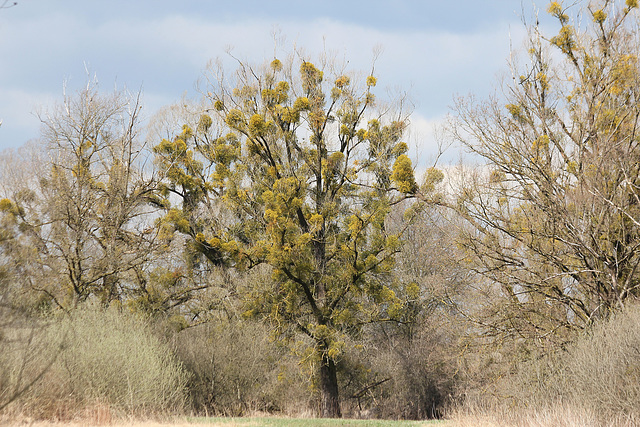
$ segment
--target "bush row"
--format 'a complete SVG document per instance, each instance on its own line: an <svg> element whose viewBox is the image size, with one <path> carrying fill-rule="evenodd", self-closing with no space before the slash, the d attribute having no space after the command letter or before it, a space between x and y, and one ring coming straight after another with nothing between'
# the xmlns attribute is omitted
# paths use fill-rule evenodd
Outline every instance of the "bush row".
<svg viewBox="0 0 640 427"><path fill-rule="evenodd" d="M67 420L93 414L102 419L114 416L143 416L175 413L239 416L260 413L273 413L295 416L312 416L317 413L319 398L313 366L294 350L305 347L302 336L286 344L273 339L267 326L255 321L222 317L178 331L170 327L171 323L134 315L121 309L85 306L70 313L27 318L3 326L0 349L0 407L4 407L5 416L18 414L42 419ZM392 325L376 332L368 331L366 339L347 343L338 364L344 416L366 418L427 418L438 416L451 390L452 382L433 334L427 332L411 339Z"/></svg>
<svg viewBox="0 0 640 427"><path fill-rule="evenodd" d="M478 357L483 360L474 367L476 372L484 370L483 378L466 382L459 405L451 410L450 416L462 420L473 414L471 423L478 423L478 417L489 417L501 425L636 425L640 417L640 326L640 304L629 303L625 309L585 330L572 342L553 352L519 351L516 343L500 351Z"/></svg>

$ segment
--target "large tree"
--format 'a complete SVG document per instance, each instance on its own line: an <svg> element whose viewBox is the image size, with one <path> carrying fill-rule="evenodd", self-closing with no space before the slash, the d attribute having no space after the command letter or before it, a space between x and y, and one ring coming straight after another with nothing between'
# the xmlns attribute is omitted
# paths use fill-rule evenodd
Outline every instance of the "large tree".
<svg viewBox="0 0 640 427"><path fill-rule="evenodd" d="M556 342L566 338L566 332L578 329L624 305L626 300L640 295L640 186L640 137L638 130L640 111L640 79L638 34L635 26L637 1L628 0L623 8L616 2L605 0L580 9L576 4L566 8L559 2L551 2L547 9L559 25L559 31L554 37L545 37L538 26L531 27L526 60L521 64L513 63L510 78L505 82L499 95L487 101L460 99L456 104L456 120L452 127L455 137L486 162L486 166L476 173L476 179L460 191L456 207L469 222L463 238L476 270L499 288L500 303L493 302L488 316L482 320L496 332Z"/></svg>
<svg viewBox="0 0 640 427"><path fill-rule="evenodd" d="M268 266L272 279L262 286L248 287L243 293L248 313L268 320L280 336L306 335L311 343L309 356L318 366L322 417L340 417L336 364L344 344L343 334L356 332L363 323L403 319L402 285L388 280L400 245L400 230L391 231L384 225L390 210L419 190L402 136L407 124L407 116L387 108L377 108L373 91L377 79L371 75L362 79L328 63L319 68L304 58L283 62L276 59L260 68L241 63L230 81L220 68L208 74L207 105L196 126L187 126L172 140L164 140L154 148L166 178L165 196L175 203L164 219L165 230L176 230L191 237L191 247L211 262L246 270L261 265Z"/></svg>

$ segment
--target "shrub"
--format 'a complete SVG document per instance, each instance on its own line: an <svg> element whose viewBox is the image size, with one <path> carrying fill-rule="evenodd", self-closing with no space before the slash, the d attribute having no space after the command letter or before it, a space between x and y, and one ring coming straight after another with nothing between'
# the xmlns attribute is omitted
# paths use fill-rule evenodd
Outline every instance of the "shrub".
<svg viewBox="0 0 640 427"><path fill-rule="evenodd" d="M351 373L351 378L344 382L349 386L342 395L347 398L351 397L351 402L347 401L354 409L344 411L358 417L390 419L417 419L440 418L452 392L456 379L453 357L455 353L435 329L424 323L419 326L419 331L411 336L401 333L398 327L380 327L368 331L368 341L360 354L349 354L353 359L348 367L343 370ZM353 374L363 371L367 373L356 379Z"/></svg>
<svg viewBox="0 0 640 427"><path fill-rule="evenodd" d="M55 342L51 340L47 333L48 325L45 321L33 321L18 310L4 306L0 310L0 317L2 321L0 328L0 411L23 396L48 373L58 357L63 343L59 341Z"/></svg>
<svg viewBox="0 0 640 427"><path fill-rule="evenodd" d="M287 348L279 345L271 339L266 326L247 320L213 319L208 323L186 329L178 333L176 339L176 347L177 355L190 375L188 386L194 411L198 413L240 416L257 412L277 412L289 414L297 414L307 411L310 406L309 380L304 376Z"/></svg>
<svg viewBox="0 0 640 427"><path fill-rule="evenodd" d="M631 414L640 417L640 327L640 305L629 305L626 310L599 324L577 341L563 357L563 364L566 370L566 377L563 382L569 400L582 407L596 409L601 416L608 418L622 414Z"/></svg>
<svg viewBox="0 0 640 427"><path fill-rule="evenodd" d="M467 399L462 408L453 411L456 415L467 412L500 415L503 420L511 419L511 424L515 424L527 414L588 414L589 422L596 425L620 425L633 424L632 420L640 419L640 314L640 304L629 304L625 309L606 320L602 320L586 330L564 349L545 355L533 352L522 363L512 365L512 369L499 380L475 389L467 390Z"/></svg>
<svg viewBox="0 0 640 427"><path fill-rule="evenodd" d="M38 372L46 368L45 364L58 352L57 357L44 376L20 397L15 403L21 410L38 417L49 418L72 418L88 406L103 405L117 412L132 414L165 412L182 409L185 402L186 374L174 358L169 347L152 334L148 324L138 317L113 309L106 310L93 307L84 307L76 310L69 315L54 319L43 332L39 338L43 356L29 355L28 369ZM26 358L18 347L2 349L3 362L9 365L8 383L18 383Z"/></svg>

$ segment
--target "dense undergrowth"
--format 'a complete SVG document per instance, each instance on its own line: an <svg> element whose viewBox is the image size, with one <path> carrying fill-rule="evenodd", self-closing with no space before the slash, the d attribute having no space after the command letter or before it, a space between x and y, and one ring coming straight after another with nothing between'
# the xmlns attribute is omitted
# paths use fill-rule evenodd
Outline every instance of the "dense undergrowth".
<svg viewBox="0 0 640 427"><path fill-rule="evenodd" d="M267 327L257 322L222 318L181 330L173 328L171 322L135 315L121 308L86 305L69 312L17 318L3 329L0 351L0 402L4 416L23 416L37 419L70 420L100 410L114 417L139 417L184 414L243 416L259 413L309 417L317 414L318 390L311 363L301 362L294 343L287 345L273 339ZM389 330L379 337L357 345L352 342L339 363L344 416L358 418L421 419L440 415L454 382L433 340L403 340Z"/></svg>
<svg viewBox="0 0 640 427"><path fill-rule="evenodd" d="M600 321L584 331L571 343L553 352L493 353L484 360L485 375L480 383L466 384L457 404L449 408L448 416L465 425L546 425L591 426L636 425L640 419L640 346L640 306L630 303L625 309L608 319ZM509 354L515 356L515 360L508 360Z"/></svg>
<svg viewBox="0 0 640 427"><path fill-rule="evenodd" d="M239 416L262 414L309 417L316 413L317 390L309 368L301 365L290 349L272 340L267 329L259 323L223 319L180 331L173 330L162 323L128 313L120 309L87 306L66 314L49 315L12 322L12 326L3 328L1 357L0 388L4 417L30 417L35 419L68 420L102 413L103 418L163 416L189 414ZM509 353L469 354L452 359L432 350L437 344L424 339L411 344L396 342L394 347L379 345L366 356L358 346L343 359L342 374L345 416L357 418L420 419L443 416L463 425L632 425L640 416L640 344L640 306L630 305L627 309L585 331L571 344L553 353L530 353L527 359L508 361ZM452 371L454 362L460 371Z"/></svg>

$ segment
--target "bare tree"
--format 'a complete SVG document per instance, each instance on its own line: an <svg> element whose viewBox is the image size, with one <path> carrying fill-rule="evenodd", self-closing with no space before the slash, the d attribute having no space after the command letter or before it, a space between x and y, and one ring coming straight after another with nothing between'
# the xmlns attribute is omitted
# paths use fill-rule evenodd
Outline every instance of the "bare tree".
<svg viewBox="0 0 640 427"><path fill-rule="evenodd" d="M40 293L47 302L67 308L92 296L98 297L106 304L121 297L129 291L145 289L145 271L158 247L151 223L155 210L149 202L154 200L154 178L144 171L145 149L139 140L140 110L140 97L118 92L105 96L100 94L94 84L89 85L74 96L65 97L64 102L41 117L43 124L43 146L48 158L37 165L27 153L23 166L29 170L19 170L20 164L4 164L5 199L1 201L3 229L2 254L10 265L14 279L27 289ZM14 176L12 185L7 185L7 177Z"/></svg>
<svg viewBox="0 0 640 427"><path fill-rule="evenodd" d="M638 34L633 22L637 2L628 0L624 9L611 1L605 1L579 12L575 6L565 8L558 2L551 2L548 11L560 24L559 34L546 38L535 25L529 29L529 47L524 65L512 64L512 77L502 87L501 96L483 102L472 98L458 100L455 107L456 117L451 128L453 136L486 162L461 189L453 205L468 222L461 239L476 269L500 298L488 306L481 320L497 334L537 339L541 342L562 342L570 331L580 329L625 304L626 300L640 295L640 233L640 176L639 117L640 79ZM592 21L580 30L576 16L581 13Z"/></svg>

